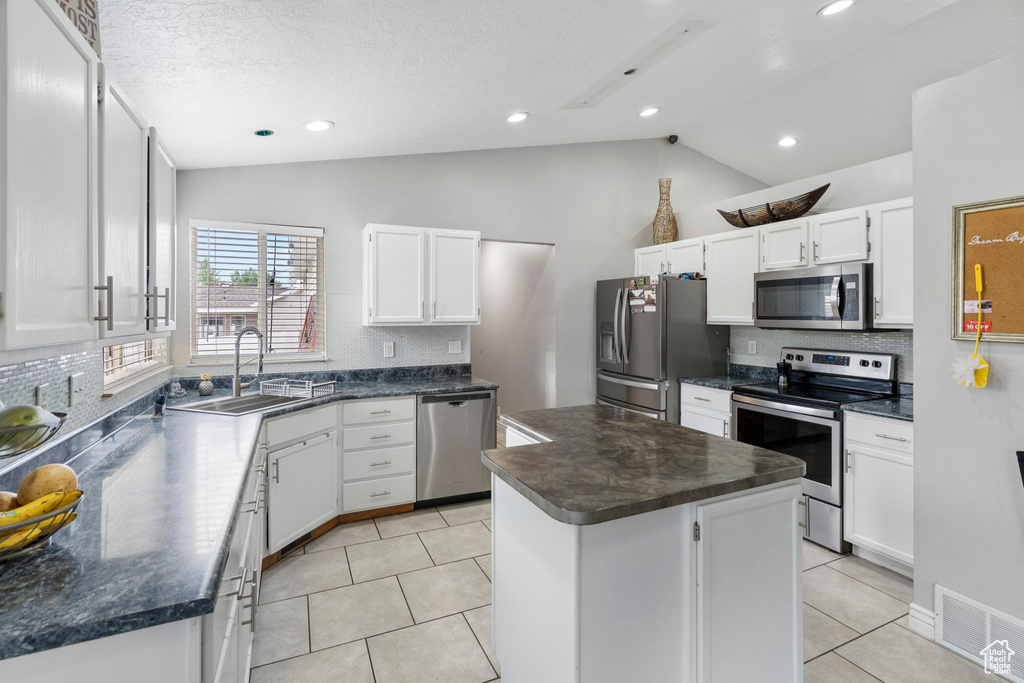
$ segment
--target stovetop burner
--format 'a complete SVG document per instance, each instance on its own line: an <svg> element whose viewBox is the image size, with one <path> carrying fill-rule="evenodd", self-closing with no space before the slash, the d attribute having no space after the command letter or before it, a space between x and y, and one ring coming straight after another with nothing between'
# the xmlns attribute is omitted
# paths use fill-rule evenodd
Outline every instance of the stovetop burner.
<svg viewBox="0 0 1024 683"><path fill-rule="evenodd" d="M775 382L764 383L734 387L734 393L764 397L779 401L815 405L837 409L843 404L889 397L886 393L868 393L802 383L792 382L788 387L782 388Z"/></svg>

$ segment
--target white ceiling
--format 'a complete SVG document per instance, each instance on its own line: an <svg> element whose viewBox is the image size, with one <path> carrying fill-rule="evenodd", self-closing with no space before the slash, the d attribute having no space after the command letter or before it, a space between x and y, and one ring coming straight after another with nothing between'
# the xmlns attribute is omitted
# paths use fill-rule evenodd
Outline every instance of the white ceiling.
<svg viewBox="0 0 1024 683"><path fill-rule="evenodd" d="M657 137L676 133L685 144L772 185L910 150L911 91L1024 48L1024 2L1014 0L861 0L850 10L828 18L815 15L823 0L213 0L100 0L102 51L110 75L163 136L182 169ZM338 125L325 133L307 133L302 123L325 117ZM796 147L782 150L774 142L785 133L801 139ZM521 109L533 115L515 126L504 117ZM663 107L658 115L641 120L635 113L650 105ZM274 137L258 139L252 132L260 127L276 130ZM640 65L640 73L618 76L627 67Z"/></svg>

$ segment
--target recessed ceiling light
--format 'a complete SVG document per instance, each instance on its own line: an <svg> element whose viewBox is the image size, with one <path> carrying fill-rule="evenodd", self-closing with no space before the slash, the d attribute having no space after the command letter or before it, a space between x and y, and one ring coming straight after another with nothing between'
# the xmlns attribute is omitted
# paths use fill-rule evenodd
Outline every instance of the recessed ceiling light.
<svg viewBox="0 0 1024 683"><path fill-rule="evenodd" d="M316 132L324 131L334 127L334 123L327 120L313 120L315 121L310 121L305 124L305 128L309 131Z"/></svg>
<svg viewBox="0 0 1024 683"><path fill-rule="evenodd" d="M836 0L821 8L817 13L818 15L827 16L835 14L845 10L852 6L854 4L854 0Z"/></svg>
<svg viewBox="0 0 1024 683"><path fill-rule="evenodd" d="M783 147L791 147L797 144L798 141L795 137L787 136L779 139L778 144Z"/></svg>
<svg viewBox="0 0 1024 683"><path fill-rule="evenodd" d="M515 123L520 122L524 120L531 115L527 112L519 112L511 115L507 117L507 121L511 123Z"/></svg>
<svg viewBox="0 0 1024 683"><path fill-rule="evenodd" d="M266 137L274 135L274 131L269 129L260 129L255 131L254 130L254 135L261 137Z"/></svg>
<svg viewBox="0 0 1024 683"><path fill-rule="evenodd" d="M639 112L639 117L648 117L654 115L660 111L660 107L649 107Z"/></svg>

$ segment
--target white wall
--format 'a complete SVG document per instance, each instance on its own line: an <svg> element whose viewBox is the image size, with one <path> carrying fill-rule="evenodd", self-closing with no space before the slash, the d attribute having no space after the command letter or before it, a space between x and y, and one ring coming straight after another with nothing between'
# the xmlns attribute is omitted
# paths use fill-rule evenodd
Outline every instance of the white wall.
<svg viewBox="0 0 1024 683"><path fill-rule="evenodd" d="M327 293L352 295L360 290L360 229L368 222L480 230L485 238L556 244L557 397L560 405L590 403L594 395L594 289L596 280L630 275L633 248L650 239L650 224L657 207L657 186L666 140L646 140L365 159L181 171L178 176L179 257L187 264L189 218L198 218L321 226L326 229ZM747 190L754 181L704 157L692 157L700 165L705 191L723 197ZM188 363L187 325L173 336L172 356L176 365ZM188 306L188 276L183 272L179 278L179 301ZM687 168L684 149L677 144L667 158L681 158L676 168ZM180 311L182 321L187 320L187 310Z"/></svg>
<svg viewBox="0 0 1024 683"><path fill-rule="evenodd" d="M950 362L955 356L972 353L971 343L951 341L951 260L952 208L956 205L1024 194L1024 141L1020 116L1024 108L1024 55L1018 55L922 89L915 94L913 119L915 221L915 603L932 609L934 584L938 583L1024 619L1024 492L1014 453L1024 449L1024 345L984 343L980 352L991 364L988 387L982 390L959 387L951 381Z"/></svg>

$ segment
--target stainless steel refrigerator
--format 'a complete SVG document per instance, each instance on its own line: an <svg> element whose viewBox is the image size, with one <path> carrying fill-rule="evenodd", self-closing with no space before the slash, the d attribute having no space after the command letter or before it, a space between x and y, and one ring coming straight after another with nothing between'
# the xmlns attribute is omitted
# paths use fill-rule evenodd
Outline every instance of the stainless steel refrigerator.
<svg viewBox="0 0 1024 683"><path fill-rule="evenodd" d="M678 377L719 376L727 373L726 357L730 334L728 326L706 324L706 280L683 280L676 276L635 276L629 278L597 282L597 403L615 406L678 424L680 416Z"/></svg>

